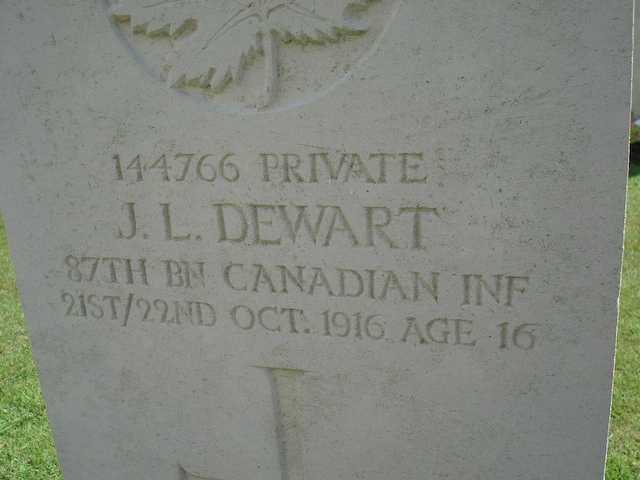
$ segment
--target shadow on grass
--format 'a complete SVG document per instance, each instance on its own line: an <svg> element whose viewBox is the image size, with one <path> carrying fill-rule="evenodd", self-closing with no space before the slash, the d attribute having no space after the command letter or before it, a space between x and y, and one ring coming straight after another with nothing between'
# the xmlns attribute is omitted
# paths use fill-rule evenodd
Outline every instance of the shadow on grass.
<svg viewBox="0 0 640 480"><path fill-rule="evenodd" d="M640 142L630 144L629 170L629 176L634 177L640 175Z"/></svg>

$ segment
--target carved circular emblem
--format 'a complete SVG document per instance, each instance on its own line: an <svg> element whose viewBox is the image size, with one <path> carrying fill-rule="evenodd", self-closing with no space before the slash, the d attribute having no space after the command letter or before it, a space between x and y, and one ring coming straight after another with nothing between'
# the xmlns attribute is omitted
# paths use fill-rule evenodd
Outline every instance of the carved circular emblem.
<svg viewBox="0 0 640 480"><path fill-rule="evenodd" d="M304 104L319 98L348 76L350 70L372 50L396 11L399 0L103 0L110 19L117 33L150 74L176 92L201 98L220 110L234 112L243 111L280 110Z"/></svg>

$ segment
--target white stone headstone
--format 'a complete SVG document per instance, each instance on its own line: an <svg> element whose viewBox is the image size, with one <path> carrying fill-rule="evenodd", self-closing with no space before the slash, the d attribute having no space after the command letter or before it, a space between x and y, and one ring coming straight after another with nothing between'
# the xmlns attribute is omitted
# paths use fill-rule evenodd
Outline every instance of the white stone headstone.
<svg viewBox="0 0 640 480"><path fill-rule="evenodd" d="M34 350L65 480L444 480L599 480L603 474L611 391L624 212L631 67L632 0L563 1L465 0L158 0L83 1L7 0L0 3L0 192Z"/></svg>
<svg viewBox="0 0 640 480"><path fill-rule="evenodd" d="M634 121L640 117L640 4L638 4L637 0L634 0L634 39L633 62L633 77L632 110Z"/></svg>

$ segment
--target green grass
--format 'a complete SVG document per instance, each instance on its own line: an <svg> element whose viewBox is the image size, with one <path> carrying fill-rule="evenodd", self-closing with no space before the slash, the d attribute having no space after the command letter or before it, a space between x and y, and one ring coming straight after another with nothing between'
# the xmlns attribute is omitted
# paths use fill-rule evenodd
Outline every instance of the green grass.
<svg viewBox="0 0 640 480"><path fill-rule="evenodd" d="M632 176L630 180L628 198L627 218L620 318L618 338L614 394L608 465L607 480L640 480L640 474L640 176Z"/></svg>
<svg viewBox="0 0 640 480"><path fill-rule="evenodd" d="M35 366L32 357L30 345L25 328L24 319L15 282L15 274L9 258L4 227L0 221L0 480L56 480L61 478L55 454Z"/></svg>
<svg viewBox="0 0 640 480"><path fill-rule="evenodd" d="M37 375L33 361L15 283L15 275L9 258L4 228L0 221L0 480L58 480L62 478L58 467ZM630 178L629 198L619 333L614 396L608 465L607 480L640 480L640 175Z"/></svg>

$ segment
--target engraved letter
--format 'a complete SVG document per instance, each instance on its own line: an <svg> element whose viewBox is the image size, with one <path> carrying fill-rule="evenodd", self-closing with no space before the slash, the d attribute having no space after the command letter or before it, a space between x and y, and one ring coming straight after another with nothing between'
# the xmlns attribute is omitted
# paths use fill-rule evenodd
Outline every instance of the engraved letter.
<svg viewBox="0 0 640 480"><path fill-rule="evenodd" d="M401 178L401 183L426 183L428 177L426 175L422 177L417 177L412 175L409 171L415 172L421 167L421 163L417 163L419 162L424 162L423 153L400 153L401 163L401 169L402 173ZM409 163L409 159L417 160L416 163Z"/></svg>
<svg viewBox="0 0 640 480"><path fill-rule="evenodd" d="M261 153L260 156L262 160L263 174L263 182L270 182L271 180L269 170L276 169L279 163L279 156L274 153ZM270 164L269 161L270 158L274 160L274 164Z"/></svg>
<svg viewBox="0 0 640 480"><path fill-rule="evenodd" d="M413 301L420 301L421 293L420 287L427 290L435 302L438 303L438 287L439 273L435 272L431 272L431 281L429 285L419 272L412 272L413 278L414 290Z"/></svg>
<svg viewBox="0 0 640 480"><path fill-rule="evenodd" d="M118 229L117 238L122 239L130 239L134 238L137 232L137 223L135 209L135 203L131 202L129 203L125 203L124 207L127 211L129 223L129 228L130 234L125 235L120 227Z"/></svg>
<svg viewBox="0 0 640 480"><path fill-rule="evenodd" d="M295 154L288 154L286 153L282 155L283 159L284 175L284 183L292 183L291 177L293 176L295 181L299 183L304 183L305 181L303 177L298 173L298 168L300 167L301 159L299 155Z"/></svg>
<svg viewBox="0 0 640 480"><path fill-rule="evenodd" d="M400 209L400 214L407 213L413 213L413 240L412 249L424 249L423 240L423 234L422 215L432 214L439 218L439 214L437 208L423 207L405 207Z"/></svg>
<svg viewBox="0 0 640 480"><path fill-rule="evenodd" d="M507 300L506 305L511 307L513 302L514 292L522 294L526 292L526 285L528 285L529 277L521 276L507 276ZM521 282L524 286L518 286L517 282Z"/></svg>
<svg viewBox="0 0 640 480"><path fill-rule="evenodd" d="M239 243L244 241L247 235L248 228L248 224L244 214L241 208L233 204L212 204L217 210L217 221L219 233L219 242L224 242ZM240 228L236 237L229 237L227 226L227 220L224 211L225 208L229 208L233 210L237 213L240 224Z"/></svg>
<svg viewBox="0 0 640 480"><path fill-rule="evenodd" d="M388 226L391 222L391 212L389 208L385 207L365 207L366 213L366 224L367 246L374 246L375 243L374 238L374 233L378 235L390 248L398 248L397 246L383 229L383 228ZM377 222L373 219L376 211L383 213L383 219Z"/></svg>
<svg viewBox="0 0 640 480"><path fill-rule="evenodd" d="M473 325L471 321L459 319L453 319L455 326L454 330L455 332L455 345L474 346L476 345L477 341L475 340L465 343L462 339L462 336L468 336L472 334L472 330L470 329L466 330L462 330L462 324L466 324L470 326Z"/></svg>
<svg viewBox="0 0 640 480"><path fill-rule="evenodd" d="M288 234L292 243L296 243L298 234L303 224L313 243L317 243L317 239L327 206L319 206L319 212L314 225L312 226L308 216L307 215L307 206L295 206L298 214L296 218L295 223L290 219L287 211L287 207L283 205L279 205L278 208L281 216L286 226Z"/></svg>
<svg viewBox="0 0 640 480"><path fill-rule="evenodd" d="M127 277L127 283L131 285L135 283L134 276L136 272L140 274L140 279L143 285L148 285L148 281L146 263L146 259L142 258L138 259L139 268L134 270L131 259L126 258L128 259L124 259L126 269Z"/></svg>
<svg viewBox="0 0 640 480"><path fill-rule="evenodd" d="M427 335L432 342L440 344L447 344L450 333L448 326L448 319L444 318L438 318L432 320L427 323L426 330ZM443 325L441 333L441 338L437 339L434 338L432 329L436 323L440 323Z"/></svg>
<svg viewBox="0 0 640 480"><path fill-rule="evenodd" d="M358 297L363 294L364 290L364 283L361 274L354 270L350 269L344 269L338 268L339 282L339 291L338 296L343 297ZM355 290L351 291L347 288L347 275L348 275L355 280Z"/></svg>
<svg viewBox="0 0 640 480"><path fill-rule="evenodd" d="M254 235L254 240L257 245L280 245L281 241L281 238L270 239L264 238L261 234L261 225L269 226L273 226L273 221L270 217L263 219L260 218L260 212L263 211L267 214L275 212L276 208L274 205L266 205L254 204L249 206L253 223Z"/></svg>
<svg viewBox="0 0 640 480"><path fill-rule="evenodd" d="M342 210L339 206L332 206L334 214L330 222L329 228L323 246L329 246L333 237L334 231L344 232L348 235L354 248L360 245L351 225L349 223ZM338 218L339 218L340 227L336 226Z"/></svg>
<svg viewBox="0 0 640 480"><path fill-rule="evenodd" d="M246 283L241 286L234 284L231 279L231 270L238 267L242 273L244 266L240 264L233 263L226 266L224 270L224 279L226 284L232 289L238 291L246 291L247 289Z"/></svg>
<svg viewBox="0 0 640 480"><path fill-rule="evenodd" d="M495 283L493 290L483 275L477 274L472 274L470 275L463 275L463 288L464 296L462 305L469 305L472 303L471 298L472 280L475 280L475 301L474 305L479 306L484 305L483 296L483 291L488 292L495 302L499 304L500 300L502 283L502 275L494 275Z"/></svg>
<svg viewBox="0 0 640 480"><path fill-rule="evenodd" d="M277 322L272 326L268 326L265 322L266 322L265 315L268 311L272 313L277 314L278 310L277 307L268 306L261 308L258 312L258 321L261 326L267 330L273 332L280 332L281 329Z"/></svg>
<svg viewBox="0 0 640 480"><path fill-rule="evenodd" d="M170 204L161 203L162 211L164 220L165 232L165 239L169 241L182 241L191 239L191 234L181 235L174 235L171 221Z"/></svg>
<svg viewBox="0 0 640 480"><path fill-rule="evenodd" d="M409 336L415 335L418 339L420 344L425 344L426 340L423 335L418 324L413 316L406 318L407 326L404 334L401 341L407 343Z"/></svg>

